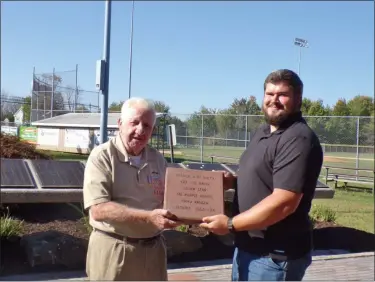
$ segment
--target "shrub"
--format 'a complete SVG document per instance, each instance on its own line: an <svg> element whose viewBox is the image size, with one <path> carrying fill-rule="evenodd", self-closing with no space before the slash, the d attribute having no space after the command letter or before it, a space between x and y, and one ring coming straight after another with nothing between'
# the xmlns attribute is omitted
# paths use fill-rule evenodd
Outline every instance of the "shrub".
<svg viewBox="0 0 375 282"><path fill-rule="evenodd" d="M177 227L176 230L180 231L181 232L188 232L189 230L189 225L181 225Z"/></svg>
<svg viewBox="0 0 375 282"><path fill-rule="evenodd" d="M0 133L0 158L25 159L51 159L51 157L44 153L37 151L35 145L25 142L21 141L18 137L6 134Z"/></svg>
<svg viewBox="0 0 375 282"><path fill-rule="evenodd" d="M3 238L7 238L16 237L21 235L23 231L23 221L18 220L11 217L9 215L2 216L0 219L0 237Z"/></svg>
<svg viewBox="0 0 375 282"><path fill-rule="evenodd" d="M325 221L323 222L333 222L333 224L336 220L336 212L330 208L326 206L322 205L312 205L312 207L310 213L310 217L313 223L320 221L319 222Z"/></svg>

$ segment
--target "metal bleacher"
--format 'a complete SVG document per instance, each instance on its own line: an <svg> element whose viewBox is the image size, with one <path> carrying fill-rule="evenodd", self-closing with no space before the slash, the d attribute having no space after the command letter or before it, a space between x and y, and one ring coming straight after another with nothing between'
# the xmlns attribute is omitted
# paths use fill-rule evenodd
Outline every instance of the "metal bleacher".
<svg viewBox="0 0 375 282"><path fill-rule="evenodd" d="M181 166L190 169L198 169L212 171L212 170L221 171L227 171L231 173L236 174L239 168L239 164L233 164L211 163L201 163L188 162L181 164ZM316 199L321 198L330 199L334 197L334 189L333 189L319 181L317 183L314 198ZM234 196L234 189L230 189L225 191L224 198L226 201L232 201Z"/></svg>
<svg viewBox="0 0 375 282"><path fill-rule="evenodd" d="M85 161L69 161L47 160L15 159L7 159L1 158L1 203L78 203L83 201L83 182L85 165ZM186 162L182 163L169 163L168 166L185 169L197 169L211 171L226 171L235 174L238 169L238 165L232 164L230 165L218 163L203 163ZM318 181L316 189L315 198L333 198L335 191L326 185ZM233 201L234 189L230 189L225 192L224 199L227 201Z"/></svg>

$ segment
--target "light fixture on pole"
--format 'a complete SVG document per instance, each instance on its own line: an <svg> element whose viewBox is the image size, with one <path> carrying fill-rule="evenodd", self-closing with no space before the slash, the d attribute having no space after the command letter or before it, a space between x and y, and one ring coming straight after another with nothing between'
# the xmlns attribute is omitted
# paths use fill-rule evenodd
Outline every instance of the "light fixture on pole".
<svg viewBox="0 0 375 282"><path fill-rule="evenodd" d="M133 31L134 13L134 0L132 2L131 23L131 27L130 42L130 47L129 64L129 74L128 91L128 96L130 100L131 95L132 77L132 59L133 41Z"/></svg>
<svg viewBox="0 0 375 282"><path fill-rule="evenodd" d="M300 38L295 38L294 43L294 45L299 46L297 47L301 47L299 49L299 53L298 70L298 75L300 76L301 59L302 48L308 48L309 46L308 41Z"/></svg>

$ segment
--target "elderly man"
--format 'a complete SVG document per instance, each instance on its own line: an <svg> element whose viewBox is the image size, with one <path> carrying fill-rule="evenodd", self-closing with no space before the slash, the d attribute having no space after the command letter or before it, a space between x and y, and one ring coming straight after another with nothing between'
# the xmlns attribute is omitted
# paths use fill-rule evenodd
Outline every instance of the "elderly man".
<svg viewBox="0 0 375 282"><path fill-rule="evenodd" d="M152 103L140 98L131 98L122 105L121 117L118 121L119 132L118 136L111 140L94 148L87 161L84 179L84 207L89 210L90 224L93 228L89 242L86 265L87 276L91 280L167 280L167 268L165 243L160 235L163 229L177 226L174 215L167 211L162 209L164 194L164 178L167 164L163 156L157 151L147 145L152 133L156 119L155 109Z"/></svg>
<svg viewBox="0 0 375 282"><path fill-rule="evenodd" d="M232 280L262 280L273 281L302 280L306 270L311 263L312 237L312 227L308 216L313 198L318 177L322 166L323 156L322 149L317 136L313 132L302 117L301 111L303 84L298 75L291 71L283 69L270 73L264 82L264 94L263 109L267 123L259 128L251 140L250 144L241 157L239 163L238 180L227 174L226 185L237 187L234 202L233 218L221 215L204 218L201 226L217 234L234 233L235 241L235 249L232 272Z"/></svg>

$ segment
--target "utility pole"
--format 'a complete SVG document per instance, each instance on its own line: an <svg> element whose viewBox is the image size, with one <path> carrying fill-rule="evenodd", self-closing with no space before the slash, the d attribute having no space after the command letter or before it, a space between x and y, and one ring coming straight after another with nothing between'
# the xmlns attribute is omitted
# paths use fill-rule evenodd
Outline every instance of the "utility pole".
<svg viewBox="0 0 375 282"><path fill-rule="evenodd" d="M301 62L302 48L308 48L309 46L308 41L303 39L297 38L295 38L294 45L295 45L301 48L299 48L299 52L298 69L298 74L300 77L301 69Z"/></svg>
<svg viewBox="0 0 375 282"><path fill-rule="evenodd" d="M132 62L133 44L133 32L134 14L134 0L132 2L131 23L131 27L130 40L130 48L129 65L129 74L128 91L128 96L130 100L131 95L132 77Z"/></svg>
<svg viewBox="0 0 375 282"><path fill-rule="evenodd" d="M105 12L104 35L103 58L100 62L100 75L97 68L97 80L99 76L99 83L97 81L97 87L101 90L102 95L101 108L100 136L100 144L105 143L107 140L108 113L108 103L109 81L110 57L110 43L111 21L111 7L112 1L108 0L105 3Z"/></svg>

